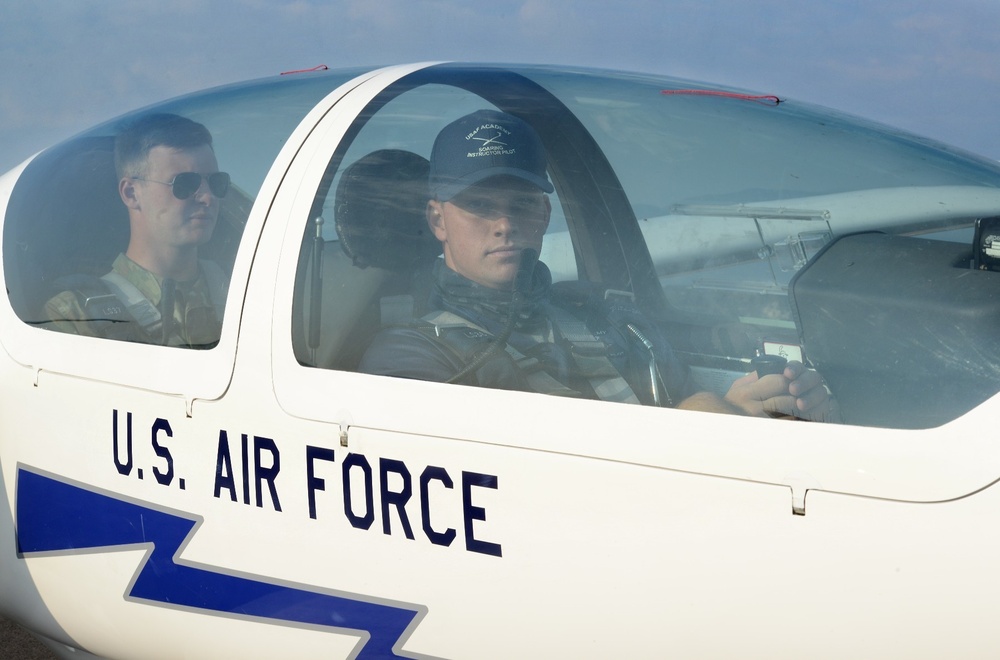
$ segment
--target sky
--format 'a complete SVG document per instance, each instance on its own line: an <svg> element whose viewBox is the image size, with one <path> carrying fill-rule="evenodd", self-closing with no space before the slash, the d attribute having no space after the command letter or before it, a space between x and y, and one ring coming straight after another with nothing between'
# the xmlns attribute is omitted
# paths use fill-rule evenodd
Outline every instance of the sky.
<svg viewBox="0 0 1000 660"><path fill-rule="evenodd" d="M996 130L1000 101L1000 0L525 0L77 0L0 0L0 172L4 172L39 150L124 112L198 89L322 65L336 67L440 60L567 64L672 75L819 104L902 128L995 159L1000 159L1000 131Z"/></svg>

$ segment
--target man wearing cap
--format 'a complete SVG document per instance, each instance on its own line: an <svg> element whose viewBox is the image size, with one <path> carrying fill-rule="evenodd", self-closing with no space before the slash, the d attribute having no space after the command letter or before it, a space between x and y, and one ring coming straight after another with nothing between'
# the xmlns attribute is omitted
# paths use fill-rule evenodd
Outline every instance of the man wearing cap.
<svg viewBox="0 0 1000 660"><path fill-rule="evenodd" d="M691 390L685 369L675 360L668 342L627 297L607 296L583 285L555 292L547 266L536 260L551 212L545 153L536 132L519 118L494 110L481 110L451 123L440 132L432 148L427 223L443 247L443 259L435 264L427 314L417 323L383 329L374 339L358 367L364 372L443 382L719 412L756 415L781 414L814 419L832 419L834 404L819 375L797 362L789 362L783 373L759 377L755 372L736 380L725 397Z"/></svg>
<svg viewBox="0 0 1000 660"><path fill-rule="evenodd" d="M198 250L213 235L222 199L229 189L229 175L219 171L209 131L202 125L178 115L154 114L140 118L125 128L114 143L119 196L129 212L130 236L127 251L116 258L109 273L99 279L74 275L66 290L45 303L46 314L52 322L47 327L76 334L192 348L210 348L218 342L226 282L217 264L199 259Z"/></svg>

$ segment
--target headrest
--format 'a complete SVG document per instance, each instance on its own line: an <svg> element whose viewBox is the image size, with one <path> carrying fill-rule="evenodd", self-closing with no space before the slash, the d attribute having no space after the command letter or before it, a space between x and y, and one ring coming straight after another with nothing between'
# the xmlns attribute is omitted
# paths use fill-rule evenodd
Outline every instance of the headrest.
<svg viewBox="0 0 1000 660"><path fill-rule="evenodd" d="M401 150L387 149L370 153L343 170L336 192L335 205L335 224L342 250L362 269L370 266L397 271L411 270L420 263L432 259L442 252L441 246L428 227L425 214L428 197L427 181L429 169L428 161L417 154Z"/></svg>
<svg viewBox="0 0 1000 660"><path fill-rule="evenodd" d="M113 137L103 136L78 138L49 149L39 155L27 165L13 188L7 208L4 230L4 269L10 301L21 318L27 320L41 319L42 304L58 291L57 280L69 274L104 275L115 255L128 244L128 211L119 197L113 158Z"/></svg>
<svg viewBox="0 0 1000 660"><path fill-rule="evenodd" d="M5 235L19 242L41 262L32 265L48 279L71 273L104 274L111 261L127 245L129 228L127 211L118 194L118 183L113 160L113 137L88 137L70 141L41 154L29 164L15 186L8 211Z"/></svg>

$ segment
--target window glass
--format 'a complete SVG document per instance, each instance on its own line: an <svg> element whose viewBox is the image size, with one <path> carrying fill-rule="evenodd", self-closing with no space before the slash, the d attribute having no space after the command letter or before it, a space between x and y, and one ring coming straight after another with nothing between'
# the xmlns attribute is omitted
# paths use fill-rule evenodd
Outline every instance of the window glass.
<svg viewBox="0 0 1000 660"><path fill-rule="evenodd" d="M441 249L426 222L428 160L435 137L444 125L470 112L496 107L481 96L455 86L428 83L378 101L357 122L341 152L334 157L313 207L313 219L306 231L296 297L296 317L303 325L296 330L296 353L303 364L355 371L373 335L384 325L416 323L426 310L425 300L431 288L430 276ZM575 277L576 268L558 195L553 195L553 214L548 230L555 275L564 278Z"/></svg>
<svg viewBox="0 0 1000 660"><path fill-rule="evenodd" d="M364 122L363 127L351 142L342 158L338 158L339 164L350 165L364 156L382 149L406 150L421 155L425 158L429 157L434 139L441 127L453 120L482 108L494 108L494 105L480 96L456 87L440 84L428 84L391 99L373 115ZM327 194L320 198L323 217L333 218L336 196ZM556 208L550 232L566 232L566 223L560 208ZM323 237L329 241L337 241L339 237L334 226L327 223L323 229ZM332 170L333 182L330 189L335 191L344 168Z"/></svg>
<svg viewBox="0 0 1000 660"><path fill-rule="evenodd" d="M267 172L290 134L321 98L360 71L276 79L236 85L187 96L120 117L46 151L28 165L12 192L5 223L5 273L11 302L22 321L42 328L103 338L194 348L213 348L218 341L232 266L248 215ZM131 156L124 178L115 171L115 146L131 135ZM140 223L132 234L130 216Z"/></svg>
<svg viewBox="0 0 1000 660"><path fill-rule="evenodd" d="M672 406L697 393L725 397L735 381L783 360L801 361L821 376L839 411L800 416L816 420L904 428L924 428L949 422L1000 391L1000 345L991 329L1000 318L994 296L1000 263L989 219L1000 215L1000 168L991 162L866 122L804 105L653 77L535 68L445 66L414 73L380 96L355 123L331 162L306 232L296 295L296 352L303 365L629 403ZM533 278L516 279L501 296L475 287L453 258L438 256L442 246L428 224L427 160L435 137L449 122L481 108L498 108L531 124L545 149L552 213Z"/></svg>
<svg viewBox="0 0 1000 660"><path fill-rule="evenodd" d="M1000 312L991 293L1000 282L990 267L976 268L973 239L977 222L1000 213L1000 170L995 163L895 130L814 107L652 77L573 75L534 69L528 75L562 99L587 128L608 157L632 206L667 306L659 315L698 389L724 390L759 352L804 360L823 375L849 423L919 429L950 421L1000 391L1000 357L991 327Z"/></svg>

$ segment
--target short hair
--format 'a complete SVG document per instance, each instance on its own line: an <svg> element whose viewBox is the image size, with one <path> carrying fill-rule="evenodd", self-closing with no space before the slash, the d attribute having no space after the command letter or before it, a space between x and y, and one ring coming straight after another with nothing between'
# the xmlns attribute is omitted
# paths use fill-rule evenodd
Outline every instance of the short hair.
<svg viewBox="0 0 1000 660"><path fill-rule="evenodd" d="M205 145L212 146L212 136L205 126L182 116L166 113L156 113L143 116L126 125L115 139L115 167L118 178L143 176L146 162L149 151L158 146L164 146L176 149L187 149Z"/></svg>

